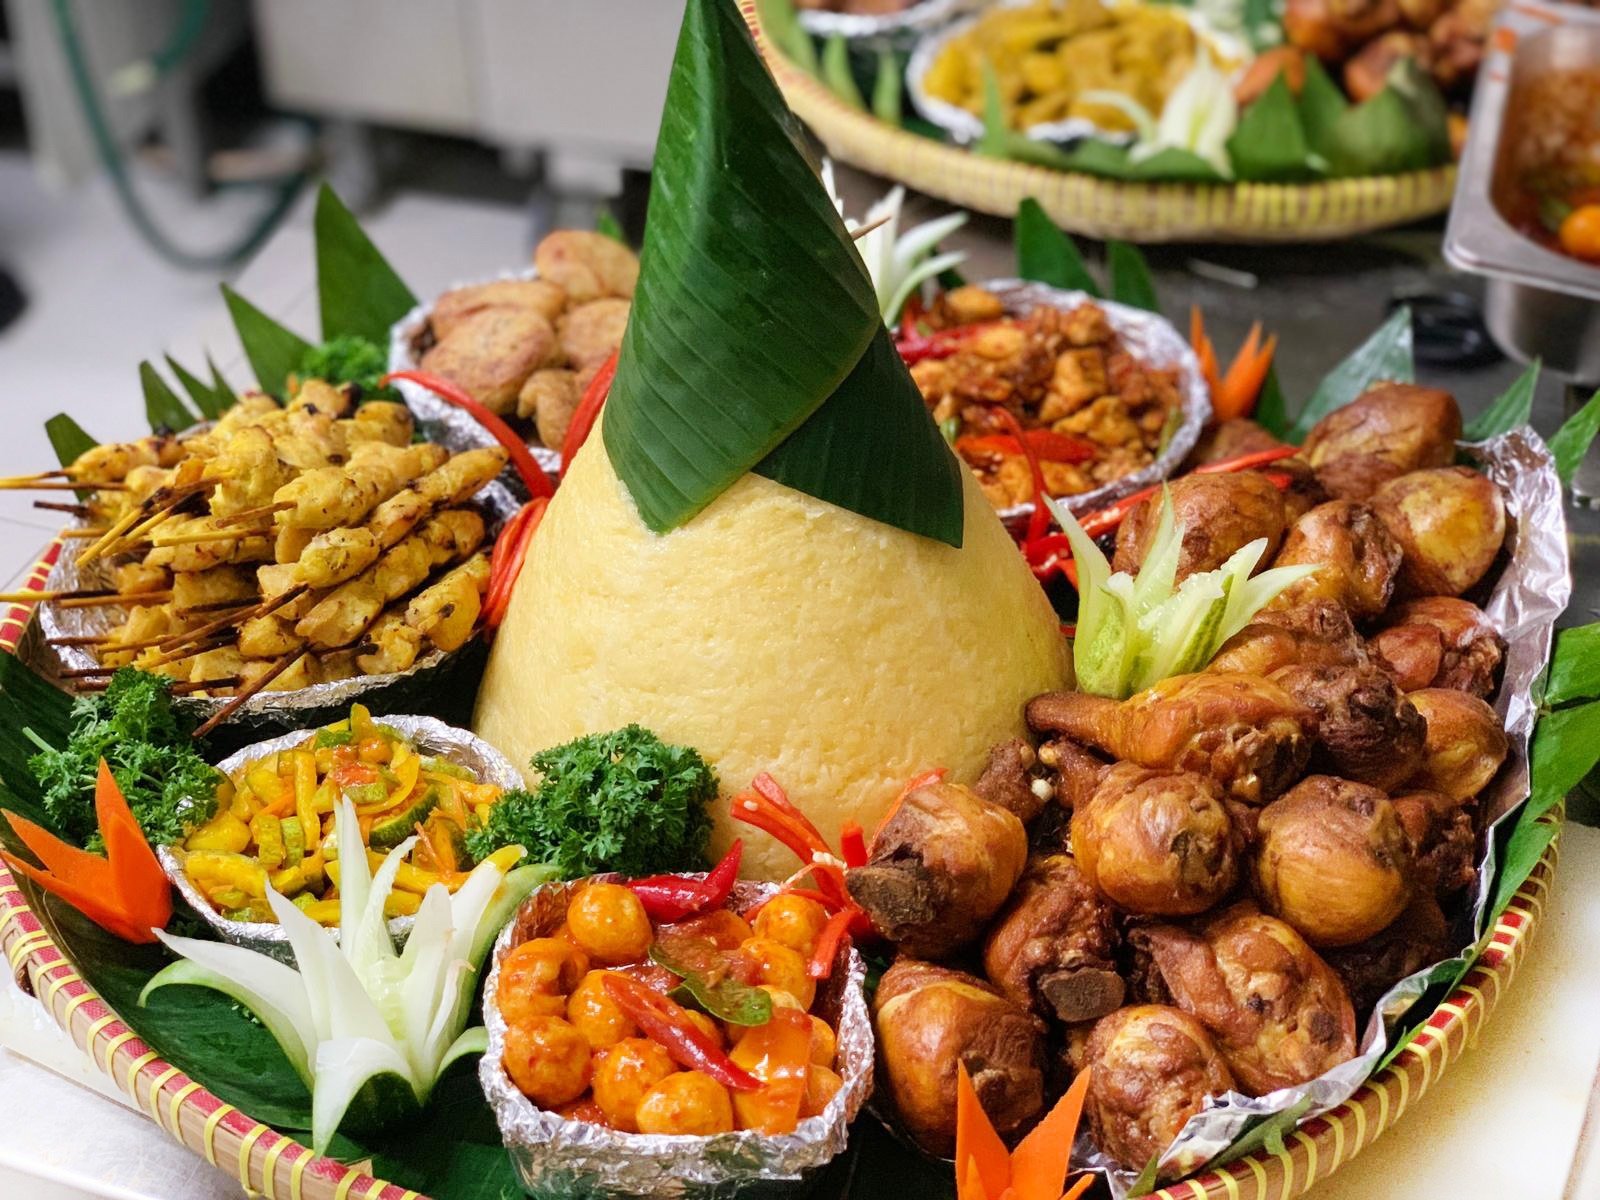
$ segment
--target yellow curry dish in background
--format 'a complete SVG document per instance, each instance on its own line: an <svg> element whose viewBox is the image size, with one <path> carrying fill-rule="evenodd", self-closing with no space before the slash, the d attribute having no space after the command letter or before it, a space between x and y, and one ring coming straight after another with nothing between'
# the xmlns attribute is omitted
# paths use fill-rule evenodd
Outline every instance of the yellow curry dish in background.
<svg viewBox="0 0 1600 1200"><path fill-rule="evenodd" d="M461 843L467 828L480 823L502 792L496 784L480 782L470 769L426 754L395 729L374 721L366 708L356 704L347 719L317 730L297 746L246 763L220 786L216 815L184 840L184 870L191 882L226 919L273 924L275 919L265 899L267 883L325 926L339 924L339 871L334 834L335 804L342 795L353 802L374 871L387 853L413 836L418 840L399 869L385 909L388 917L415 914L428 887L437 881L453 892L465 881L472 864Z"/></svg>
<svg viewBox="0 0 1600 1200"><path fill-rule="evenodd" d="M1171 7L1095 0L1039 0L1022 6L993 7L944 46L921 81L926 94L982 117L984 110L984 66L993 68L1008 125L1018 130L1069 119L1082 119L1111 132L1132 132L1136 126L1126 110L1086 94L1098 92L1120 93L1155 115L1160 113L1168 96L1194 62L1200 40L1186 12Z"/></svg>

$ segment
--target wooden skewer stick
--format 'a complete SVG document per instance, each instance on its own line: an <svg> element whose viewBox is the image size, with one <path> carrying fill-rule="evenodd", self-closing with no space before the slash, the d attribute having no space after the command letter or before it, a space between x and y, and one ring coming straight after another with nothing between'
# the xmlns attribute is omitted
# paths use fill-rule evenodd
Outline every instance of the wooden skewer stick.
<svg viewBox="0 0 1600 1200"><path fill-rule="evenodd" d="M242 610L252 607L260 601L255 598L236 598L212 601L177 609L177 615L186 617L202 613L215 612L237 609Z"/></svg>
<svg viewBox="0 0 1600 1200"><path fill-rule="evenodd" d="M84 549L79 555L78 564L80 568L93 560L108 549L113 542L124 534L142 518L143 508L135 507L111 524L100 538Z"/></svg>
<svg viewBox="0 0 1600 1200"><path fill-rule="evenodd" d="M218 519L216 524L220 527L227 526L261 517L269 517L278 512L288 510L296 507L296 501L282 501L246 509Z"/></svg>
<svg viewBox="0 0 1600 1200"><path fill-rule="evenodd" d="M51 511L57 511L80 517L85 517L89 515L89 507L81 504L70 504L38 500L33 500L32 508Z"/></svg>
<svg viewBox="0 0 1600 1200"><path fill-rule="evenodd" d="M0 479L0 490L84 491L88 490L109 491L128 491L128 484L121 482L99 481L76 481L72 482L14 479Z"/></svg>
<svg viewBox="0 0 1600 1200"><path fill-rule="evenodd" d="M206 736L219 724L228 718L254 696L265 688L306 654L306 650L294 650L280 657L261 675L243 687L224 705L205 722L194 731L194 738Z"/></svg>
<svg viewBox="0 0 1600 1200"><path fill-rule="evenodd" d="M118 668L106 666L107 667L99 667L68 670L60 672L60 677L64 679L84 679L113 675Z"/></svg>
<svg viewBox="0 0 1600 1200"><path fill-rule="evenodd" d="M151 545L157 548L211 542L224 542L241 540L253 536L266 536L275 532L271 526L264 527L249 527L203 530L169 535L157 535L149 539Z"/></svg>
<svg viewBox="0 0 1600 1200"><path fill-rule="evenodd" d="M25 475L9 477L0 477L0 483L19 486L27 482L61 478L71 478L70 472L63 468L62 468Z"/></svg>
<svg viewBox="0 0 1600 1200"><path fill-rule="evenodd" d="M87 539L104 537L109 531L109 527L101 527L70 529L63 530L60 535L64 539Z"/></svg>
<svg viewBox="0 0 1600 1200"><path fill-rule="evenodd" d="M238 674L224 677L209 679L183 681L173 684L170 690L171 694L182 695L203 690L237 688L243 681L243 677Z"/></svg>
<svg viewBox="0 0 1600 1200"><path fill-rule="evenodd" d="M51 602L75 598L102 597L120 595L114 589L102 588L98 589L67 589L11 592L0 593L0 603L25 604L39 602Z"/></svg>
<svg viewBox="0 0 1600 1200"><path fill-rule="evenodd" d="M173 663L234 644L238 637L237 632L229 631L189 646L160 654L139 664L142 669L150 669Z"/></svg>
<svg viewBox="0 0 1600 1200"><path fill-rule="evenodd" d="M161 591L128 593L115 593L101 597L80 597L63 599L55 602L62 609L121 605L128 606L139 606L166 603L172 599L172 593L169 589Z"/></svg>
<svg viewBox="0 0 1600 1200"><path fill-rule="evenodd" d="M158 643L161 649L171 649L208 636L219 630L242 624L245 620L266 615L291 602L310 589L303 583L286 591L273 599L235 613L231 613L192 630L172 636L163 643Z"/></svg>
<svg viewBox="0 0 1600 1200"><path fill-rule="evenodd" d="M879 228L892 219L892 214L886 213L874 221L851 231L851 240L858 240L867 234Z"/></svg>

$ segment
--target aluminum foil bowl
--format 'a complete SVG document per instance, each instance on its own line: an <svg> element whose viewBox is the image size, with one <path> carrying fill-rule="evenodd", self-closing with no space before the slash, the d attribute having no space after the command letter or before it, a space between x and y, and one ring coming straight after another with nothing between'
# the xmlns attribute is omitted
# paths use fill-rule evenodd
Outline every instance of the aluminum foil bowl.
<svg viewBox="0 0 1600 1200"><path fill-rule="evenodd" d="M248 699L211 737L212 745L227 749L272 735L313 727L335 720L354 702L364 702L377 713L424 707L441 716L466 721L486 653L482 641L476 638L449 654L433 649L419 658L408 671L347 678L290 690L263 691ZM93 669L100 664L85 646L50 646L48 639L106 634L124 619L125 609L113 606L67 609L48 602L38 605L39 638L25 638L18 652L30 666L62 687L73 677L65 672ZM53 589L112 587L111 565L101 558L80 571L77 560L85 541L68 539L44 586ZM490 538L521 505L504 484L496 480L479 491L473 502L486 517ZM204 721L229 702L229 697L185 697L175 701L187 712Z"/></svg>
<svg viewBox="0 0 1600 1200"><path fill-rule="evenodd" d="M492 783L503 789L520 788L524 782L518 769L493 746L466 730L453 727L432 717L413 715L384 716L381 721L406 736L418 749L472 770L480 782ZM180 846L161 846L156 851L162 867L186 904L221 940L260 952L294 966L294 957L284 930L278 924L229 920L216 911L186 875L183 865L187 856ZM243 748L217 764L219 771L231 775L249 763L278 752L296 748L316 733L310 728L277 737ZM391 918L386 924L397 949L402 948L415 920L411 915ZM331 934L337 942L340 930L331 928Z"/></svg>
<svg viewBox="0 0 1600 1200"><path fill-rule="evenodd" d="M982 118L965 109L929 94L923 82L940 53L951 40L973 28L981 17L973 16L930 34L918 42L908 62L906 78L907 90L919 112L930 122L945 130L955 142L965 144L978 140L985 130ZM1116 145L1130 144L1135 138L1132 132L1105 129L1085 118L1069 118L1058 121L1039 123L1021 131L1031 139L1065 145L1090 138ZM1241 61L1249 56L1247 49L1239 39L1214 29L1194 10L1173 6L1169 10L1188 21L1200 38L1211 46L1213 51L1229 61ZM999 7L1027 7L1038 0L1001 0Z"/></svg>
<svg viewBox="0 0 1600 1200"><path fill-rule="evenodd" d="M1192 450L1211 415L1210 395L1193 351L1171 323L1156 313L1075 292L1017 279L1003 279L979 284L1000 298L1011 315L1021 316L1043 305L1067 310L1091 302L1102 308L1111 327L1133 355L1151 366L1178 369L1181 398L1181 419L1155 460L1145 467L1086 492L1059 498L1075 515L1089 511L1168 478ZM1032 501L1000 510L1000 518L1015 531L1020 530L1034 510Z"/></svg>
<svg viewBox="0 0 1600 1200"><path fill-rule="evenodd" d="M471 415L439 399L434 392L404 380L393 383L429 440L443 445L453 453L468 449L499 445L493 436ZM425 351L434 301L417 305L391 327L388 360L388 371L417 369ZM529 446L535 460L552 479L558 476L563 461L560 452L530 441ZM538 279L538 270L531 267L516 271L504 271L490 278L453 283L444 292L491 282Z"/></svg>
<svg viewBox="0 0 1600 1200"><path fill-rule="evenodd" d="M835 1024L838 1037L837 1068L845 1084L820 1115L801 1121L793 1134L773 1136L745 1130L707 1137L630 1134L564 1118L535 1106L512 1082L502 1066L507 1026L496 1002L499 963L516 944L551 933L564 920L568 900L591 879L545 885L534 892L497 939L483 996L489 1045L479 1064L480 1079L523 1187L535 1197L609 1196L657 1200L779 1194L797 1191L846 1147L849 1126L871 1090L874 1054L873 1032L864 990L865 964L858 951L849 949L820 994L820 1008ZM733 907L742 910L776 893L776 885L736 883Z"/></svg>
<svg viewBox="0 0 1600 1200"><path fill-rule="evenodd" d="M851 42L867 42L887 44L895 48L907 48L923 35L980 6L982 0L920 0L895 13L871 15L802 8L797 15L801 26L813 36L825 39L837 35Z"/></svg>

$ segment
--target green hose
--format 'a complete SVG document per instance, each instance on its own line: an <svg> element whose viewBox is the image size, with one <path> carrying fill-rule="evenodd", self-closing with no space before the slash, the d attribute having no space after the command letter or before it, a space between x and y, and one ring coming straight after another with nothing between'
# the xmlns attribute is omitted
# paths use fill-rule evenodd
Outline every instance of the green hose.
<svg viewBox="0 0 1600 1200"><path fill-rule="evenodd" d="M184 269L211 270L227 268L247 258L268 239L287 213L307 176L300 172L278 185L273 201L235 244L211 252L194 252L178 245L161 229L137 195L119 147L102 108L71 11L70 0L53 0L53 13L74 85L100 158L131 223L150 247L166 261ZM171 70L173 54L184 54L198 33L192 26L196 13L203 22L206 5L188 7L185 22L162 55L161 70Z"/></svg>

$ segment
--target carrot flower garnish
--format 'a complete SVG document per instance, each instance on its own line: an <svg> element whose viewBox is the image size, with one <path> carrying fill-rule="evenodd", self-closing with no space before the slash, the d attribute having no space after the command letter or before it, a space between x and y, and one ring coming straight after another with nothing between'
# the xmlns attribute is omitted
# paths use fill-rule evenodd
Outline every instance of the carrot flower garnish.
<svg viewBox="0 0 1600 1200"><path fill-rule="evenodd" d="M67 843L39 825L9 811L5 814L14 832L43 865L39 868L1 849L0 855L11 869L66 902L110 932L131 943L146 944L156 941L154 930L164 928L172 917L171 886L104 759L100 761L95 791L96 816L107 854L103 858Z"/></svg>
<svg viewBox="0 0 1600 1200"><path fill-rule="evenodd" d="M1072 1085L1052 1109L1010 1153L982 1108L965 1066L958 1064L956 1175L959 1200L1077 1200L1093 1182L1093 1175L1085 1175L1063 1193L1075 1136L1090 1078L1088 1069L1079 1073Z"/></svg>

